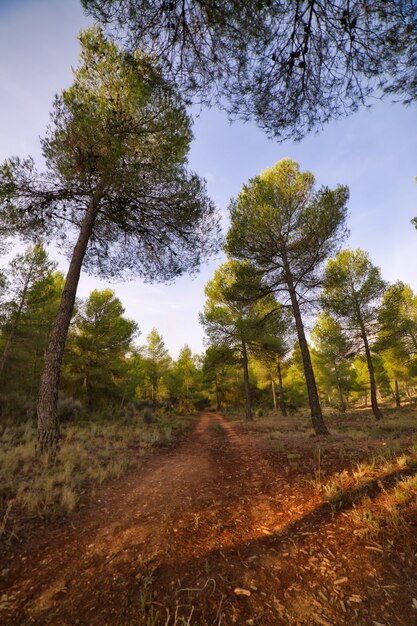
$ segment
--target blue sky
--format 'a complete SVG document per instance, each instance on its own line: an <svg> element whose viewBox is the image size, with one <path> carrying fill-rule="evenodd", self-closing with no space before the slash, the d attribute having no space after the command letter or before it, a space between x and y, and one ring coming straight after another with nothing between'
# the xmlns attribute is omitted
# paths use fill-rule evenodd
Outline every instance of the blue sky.
<svg viewBox="0 0 417 626"><path fill-rule="evenodd" d="M224 114L216 110L204 111L195 120L190 166L207 179L209 191L227 221L227 208L230 198L236 195L247 180L285 156L297 160L303 170L312 170L318 183L333 186L340 182L350 187L349 216L350 238L346 245L367 250L387 281L402 279L417 291L417 232L409 222L417 213L417 106L408 107L376 101L372 110L362 110L349 118L329 124L325 130L298 143L287 142L280 144L268 139L252 124L229 124ZM12 155L41 157L39 139L48 123L53 96L71 82L71 66L77 65L78 49L77 34L87 23L78 0L0 0L0 161ZM204 307L204 286L220 262L220 258L204 266L196 278L183 277L170 286L145 284L139 281L111 285L125 306L127 315L136 320L142 333L139 341L143 342L148 332L156 326L174 358L186 342L198 353L203 349L203 332L198 323L198 313ZM105 288L108 284L83 274L78 294L84 298L94 287ZM67 261L52 251L62 270L66 271Z"/></svg>

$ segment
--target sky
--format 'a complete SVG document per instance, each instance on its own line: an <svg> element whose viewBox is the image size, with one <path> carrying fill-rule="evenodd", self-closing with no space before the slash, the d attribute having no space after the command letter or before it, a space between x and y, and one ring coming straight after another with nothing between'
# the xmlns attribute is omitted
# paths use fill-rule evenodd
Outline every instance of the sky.
<svg viewBox="0 0 417 626"><path fill-rule="evenodd" d="M328 124L324 130L297 143L268 140L254 124L229 123L224 113L212 109L201 111L194 121L194 138L189 158L190 167L206 180L209 193L222 213L225 229L228 221L228 204L247 180L286 156L298 161L302 170L309 170L314 173L318 185L333 187L339 183L348 185L350 190L348 225L351 233L346 246L368 250L373 262L380 267L384 279L391 282L401 279L417 291L417 232L409 222L417 213L417 104L409 107L376 100L370 111L363 109L348 118ZM77 65L79 49L77 35L88 23L78 0L0 0L0 162L13 155L24 157L30 154L41 163L40 137L44 135L54 95L72 82L71 68ZM122 301L127 316L136 320L141 332L138 343L145 343L146 335L156 327L174 359L185 343L195 352L203 351L203 331L197 319L204 306L204 286L224 258L219 255L201 268L197 277L183 276L172 285L146 284L138 280L122 283L110 283L82 274L78 295L85 298L92 289L111 287ZM59 261L59 268L65 272L69 262L51 247L51 256ZM17 243L0 262L4 265L20 248Z"/></svg>

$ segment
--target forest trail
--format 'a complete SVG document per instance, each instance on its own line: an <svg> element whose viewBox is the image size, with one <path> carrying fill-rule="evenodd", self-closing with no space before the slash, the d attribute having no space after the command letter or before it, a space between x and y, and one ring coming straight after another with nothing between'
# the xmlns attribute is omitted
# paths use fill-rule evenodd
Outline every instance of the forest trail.
<svg viewBox="0 0 417 626"><path fill-rule="evenodd" d="M6 585L2 579L0 621L3 626L50 625L62 626L195 625L259 624L330 625L345 624L399 626L417 623L403 575L384 564L384 555L376 550L366 552L352 540L352 531L342 512L337 514L317 496L310 483L315 459L306 449L300 462L292 467L290 458L267 447L263 439L248 435L219 414L204 412L198 418L195 429L178 446L155 453L137 471L101 487L83 509L65 521L45 524L1 568L7 570Z"/></svg>

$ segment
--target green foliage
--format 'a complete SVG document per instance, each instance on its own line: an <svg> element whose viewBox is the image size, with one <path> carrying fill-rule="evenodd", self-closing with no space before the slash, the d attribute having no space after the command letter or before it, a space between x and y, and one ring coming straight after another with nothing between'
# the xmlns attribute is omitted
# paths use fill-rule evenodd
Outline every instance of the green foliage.
<svg viewBox="0 0 417 626"><path fill-rule="evenodd" d="M237 199L230 204L231 226L227 238L227 251L234 257L240 259L248 259L262 275L270 287L277 291L287 290L289 278L307 292L319 284L321 264L334 249L336 243L345 233L344 224L348 191L346 187L339 186L333 191L325 187L315 192L314 185L314 177L310 172L300 173L298 163L284 159L251 180L243 188Z"/></svg>
<svg viewBox="0 0 417 626"><path fill-rule="evenodd" d="M82 389L86 397L88 410L98 409L103 402L111 402L122 397L122 381L125 374L126 363L125 356L137 331L137 326L135 322L124 317L124 310L120 301L110 289L101 290L93 290L86 302L79 305L78 311L71 330L65 363L65 373L66 385L73 393Z"/></svg>
<svg viewBox="0 0 417 626"><path fill-rule="evenodd" d="M81 57L79 66L74 70L74 83L55 98L48 134L41 144L47 167L44 174L37 174L32 159L10 158L0 166L0 235L17 234L26 239L45 237L77 241L72 247L71 260L59 309L52 331L40 384L37 411L41 454L57 447L60 436L56 408L62 360L82 266L101 276L112 277L127 274L139 275L148 280L170 280L187 271L195 271L205 256L218 249L219 231L215 207L206 194L204 183L197 175L188 172L186 158L192 136L191 121L175 88L164 79L155 58L137 51L129 53L107 40L100 28L94 27L80 33Z"/></svg>
<svg viewBox="0 0 417 626"><path fill-rule="evenodd" d="M183 271L195 269L203 255L210 250L217 236L213 205L206 196L203 181L186 171L186 156L191 139L190 120L175 90L163 78L153 59L139 51L128 54L106 39L99 28L92 28L81 33L81 62L74 72L74 83L54 100L51 126L42 146L47 166L46 174L38 174L31 159L10 158L0 168L0 232L22 235L28 238L43 236L71 239L80 226L92 197L96 205L91 245L87 250L86 268L103 276L114 276L123 273L135 273L150 279L171 279Z"/></svg>
<svg viewBox="0 0 417 626"><path fill-rule="evenodd" d="M326 434L327 430L323 421L319 400L302 318L301 310L314 296L321 283L323 263L345 233L346 204L348 197L347 187L338 186L334 191L323 187L317 192L314 188L314 176L309 172L300 172L298 164L288 159L284 159L251 180L244 186L237 199L231 202L231 226L227 236L226 251L237 259L248 259L257 275L271 292L275 293L283 304L290 302L302 356L311 414L316 434Z"/></svg>
<svg viewBox="0 0 417 626"><path fill-rule="evenodd" d="M376 419L381 419L382 415L378 405L376 389L375 360L371 354L372 345L375 340L378 329L378 309L387 284L382 280L379 269L372 264L367 253L361 250L356 250L344 250L338 253L334 259L330 259L326 267L325 280L325 288L321 298L325 310L333 315L343 323L352 345L356 345L356 352L363 350L365 354L369 376L372 408Z"/></svg>
<svg viewBox="0 0 417 626"><path fill-rule="evenodd" d="M319 386L327 397L331 397L334 404L338 405L343 412L346 410L346 398L354 386L356 373L352 365L353 357L348 339L339 322L325 313L320 313L312 333L312 340L316 348L312 352L313 362ZM332 397L335 392L336 398Z"/></svg>
<svg viewBox="0 0 417 626"><path fill-rule="evenodd" d="M384 294L381 306L378 312L379 332L375 347L381 355L388 375L396 386L395 393L397 404L400 400L399 395L399 383L403 386L411 383L416 371L414 366L417 349L417 298L410 287L399 281L389 286Z"/></svg>
<svg viewBox="0 0 417 626"><path fill-rule="evenodd" d="M240 262L229 260L217 269L212 280L207 283L205 290L207 299L203 315L200 316L200 320L212 345L226 345L240 353L243 342L249 345L259 341L263 334L269 330L276 318L279 306L271 296L262 296L262 285L256 273L251 265L244 261Z"/></svg>
<svg viewBox="0 0 417 626"><path fill-rule="evenodd" d="M202 370L203 380L208 388L209 397L213 399L217 409L220 410L225 401L226 394L233 385L234 380L233 373L236 370L238 363L234 350L226 344L219 344L217 345L209 345L203 357Z"/></svg>
<svg viewBox="0 0 417 626"><path fill-rule="evenodd" d="M328 261L325 278L325 289L322 299L323 306L339 318L346 321L348 325L348 329L354 336L363 332L362 327L369 333L375 333L377 325L377 315L380 303L387 284L381 278L379 268L372 264L367 253L361 250L351 250L347 249L338 253L335 258Z"/></svg>
<svg viewBox="0 0 417 626"><path fill-rule="evenodd" d="M263 287L256 271L248 262L229 260L217 269L212 280L207 283L205 290L207 298L204 312L200 319L211 344L215 346L227 346L242 363L246 401L247 420L251 418L251 395L248 365L248 351L259 349L262 344L276 332L282 329L280 308L272 295L262 295ZM219 389L217 384L216 405L220 403Z"/></svg>
<svg viewBox="0 0 417 626"><path fill-rule="evenodd" d="M0 384L3 390L13 394L17 389L24 396L33 399L36 393L43 361L43 356L55 315L57 311L63 287L63 276L56 272L56 263L50 260L41 244L37 244L13 258L4 274L6 280L5 289L2 295L0 323Z"/></svg>
<svg viewBox="0 0 417 626"><path fill-rule="evenodd" d="M182 412L192 412L201 399L202 374L201 369L201 365L199 357L193 355L189 346L185 345L180 352L177 359L173 364L168 380L168 384L170 399L176 403Z"/></svg>
<svg viewBox="0 0 417 626"><path fill-rule="evenodd" d="M308 396L301 352L298 344L294 349L284 371L283 381L285 390L286 403L289 409L295 411L307 406L308 402Z"/></svg>
<svg viewBox="0 0 417 626"><path fill-rule="evenodd" d="M166 395L166 379L171 364L171 360L162 338L155 328L147 335L147 345L145 346L144 353L145 358L144 363L145 385L145 396L154 402L163 399Z"/></svg>

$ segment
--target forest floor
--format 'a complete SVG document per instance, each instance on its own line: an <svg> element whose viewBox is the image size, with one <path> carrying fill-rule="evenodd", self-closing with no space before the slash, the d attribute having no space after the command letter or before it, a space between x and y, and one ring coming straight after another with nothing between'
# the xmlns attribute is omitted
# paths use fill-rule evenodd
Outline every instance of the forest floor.
<svg viewBox="0 0 417 626"><path fill-rule="evenodd" d="M195 429L177 445L157 451L131 473L101 486L70 516L46 522L20 543L10 546L0 564L0 622L3 626L36 625L78 626L271 625L316 625L411 626L417 624L417 489L415 485L417 417L409 412L405 428L397 428L394 413L373 436L363 435L363 423L372 419L367 413L350 420L350 429L328 437L312 437L291 418L261 418L248 425L207 411L196 417Z"/></svg>

